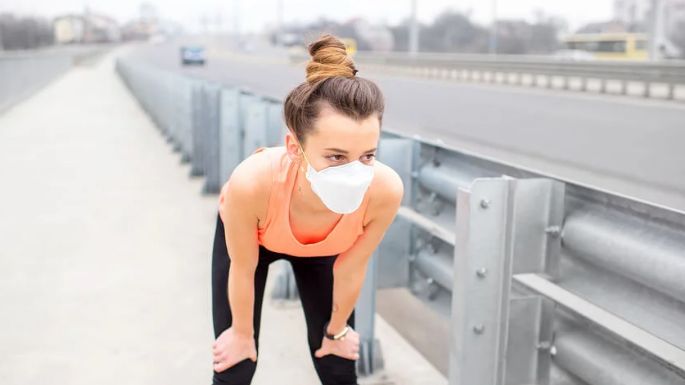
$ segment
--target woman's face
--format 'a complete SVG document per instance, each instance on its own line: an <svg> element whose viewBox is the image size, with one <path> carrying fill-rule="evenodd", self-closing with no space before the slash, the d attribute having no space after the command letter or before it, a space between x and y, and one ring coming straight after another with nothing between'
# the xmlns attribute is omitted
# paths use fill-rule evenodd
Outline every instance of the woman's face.
<svg viewBox="0 0 685 385"><path fill-rule="evenodd" d="M308 134L304 148L306 159L301 155L296 138L292 133L288 133L289 137L286 141L286 146L291 156L300 156L304 167L308 160L317 172L328 167L342 165L357 160L368 165L373 165L375 158L380 135L379 121L376 115L372 115L364 120L357 122L335 111L329 107L324 107L320 112L319 117L314 125L314 130Z"/></svg>

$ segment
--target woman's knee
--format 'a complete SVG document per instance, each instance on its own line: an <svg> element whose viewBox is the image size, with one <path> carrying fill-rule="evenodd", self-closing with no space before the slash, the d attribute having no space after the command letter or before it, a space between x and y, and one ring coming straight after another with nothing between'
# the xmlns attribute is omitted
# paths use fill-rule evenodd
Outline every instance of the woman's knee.
<svg viewBox="0 0 685 385"><path fill-rule="evenodd" d="M329 354L322 357L313 357L315 368L323 385L357 385L356 360L349 359L331 354Z"/></svg>
<svg viewBox="0 0 685 385"><path fill-rule="evenodd" d="M247 358L221 372L214 371L213 378L213 385L249 385L251 382L256 370L256 362L248 358Z"/></svg>

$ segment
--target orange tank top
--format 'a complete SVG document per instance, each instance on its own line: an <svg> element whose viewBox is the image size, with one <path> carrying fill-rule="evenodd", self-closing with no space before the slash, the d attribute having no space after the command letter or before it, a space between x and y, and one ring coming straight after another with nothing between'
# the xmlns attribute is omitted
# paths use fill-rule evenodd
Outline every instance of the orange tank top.
<svg viewBox="0 0 685 385"><path fill-rule="evenodd" d="M369 192L367 191L359 208L352 213L344 214L335 226L324 239L318 242L303 244L294 237L291 227L289 211L291 198L299 168L296 163L290 160L284 146L259 147L253 153L264 151L271 163L272 185L264 227L258 230L258 238L259 244L272 251L302 257L335 255L341 253L351 247L364 230L363 225L363 220L369 200Z"/></svg>

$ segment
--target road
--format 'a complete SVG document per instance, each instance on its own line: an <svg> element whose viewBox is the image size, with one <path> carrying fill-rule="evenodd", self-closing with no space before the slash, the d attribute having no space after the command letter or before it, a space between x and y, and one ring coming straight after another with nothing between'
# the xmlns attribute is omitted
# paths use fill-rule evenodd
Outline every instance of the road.
<svg viewBox="0 0 685 385"><path fill-rule="evenodd" d="M478 84L425 79L366 71L360 63L358 76L364 76L376 82L384 93L386 101L383 129L419 135L426 138L442 140L448 146L480 154L538 172L675 209L685 212L685 107L683 103L627 97L530 88L505 85ZM210 50L206 67L180 67L178 57L179 41L143 46L130 54L135 58L165 69L230 85L239 85L261 94L284 100L288 92L305 79L304 63L289 64L284 50L275 50L262 43L250 54L234 52L228 44L220 40L203 40Z"/></svg>

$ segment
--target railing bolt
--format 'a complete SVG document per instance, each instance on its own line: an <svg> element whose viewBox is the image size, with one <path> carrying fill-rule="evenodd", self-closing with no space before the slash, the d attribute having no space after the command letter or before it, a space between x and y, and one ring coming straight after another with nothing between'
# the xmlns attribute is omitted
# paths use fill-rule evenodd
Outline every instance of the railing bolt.
<svg viewBox="0 0 685 385"><path fill-rule="evenodd" d="M428 295L427 293L427 298L432 301L436 298L439 292L439 286L435 281L433 278L428 278L427 281L428 285L426 289L427 289Z"/></svg>
<svg viewBox="0 0 685 385"><path fill-rule="evenodd" d="M476 275L480 278L485 278L487 273L487 269L485 268L480 268L476 271Z"/></svg>
<svg viewBox="0 0 685 385"><path fill-rule="evenodd" d="M560 235L561 231L561 227L557 225L552 225L554 226L549 226L545 228L545 232L551 236L556 238L557 237Z"/></svg>
<svg viewBox="0 0 685 385"><path fill-rule="evenodd" d="M539 343L538 342L537 348L541 350L548 350L552 348L552 345L550 341L543 341Z"/></svg>
<svg viewBox="0 0 685 385"><path fill-rule="evenodd" d="M478 324L473 327L473 331L474 333L479 335L484 333L484 325L482 324Z"/></svg>
<svg viewBox="0 0 685 385"><path fill-rule="evenodd" d="M491 203L490 200L483 198L480 202L480 207L484 209L487 209Z"/></svg>

